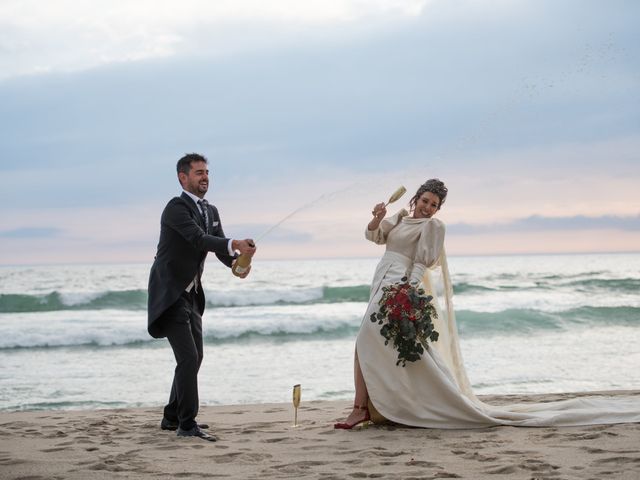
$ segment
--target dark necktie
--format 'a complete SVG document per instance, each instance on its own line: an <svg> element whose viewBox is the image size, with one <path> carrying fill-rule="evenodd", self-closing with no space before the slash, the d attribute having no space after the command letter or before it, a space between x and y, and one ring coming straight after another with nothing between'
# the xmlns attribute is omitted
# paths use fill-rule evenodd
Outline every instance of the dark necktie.
<svg viewBox="0 0 640 480"><path fill-rule="evenodd" d="M208 233L209 227L208 204L207 200L203 199L199 200L198 201L198 205L199 204L204 221L205 225L205 233Z"/></svg>

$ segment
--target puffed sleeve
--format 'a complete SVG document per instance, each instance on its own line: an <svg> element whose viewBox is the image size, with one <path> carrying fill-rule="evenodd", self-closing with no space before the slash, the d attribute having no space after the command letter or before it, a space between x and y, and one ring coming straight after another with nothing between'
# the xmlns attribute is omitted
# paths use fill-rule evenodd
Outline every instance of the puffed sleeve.
<svg viewBox="0 0 640 480"><path fill-rule="evenodd" d="M377 244L385 244L389 233L400 221L405 216L409 214L405 209L401 209L400 211L393 215L382 220L376 230L369 230L367 225L365 229L365 238Z"/></svg>
<svg viewBox="0 0 640 480"><path fill-rule="evenodd" d="M410 277L410 283L419 282L422 280L425 270L436 264L443 250L445 233L445 224L438 219L432 218L425 222L417 247L413 266Z"/></svg>

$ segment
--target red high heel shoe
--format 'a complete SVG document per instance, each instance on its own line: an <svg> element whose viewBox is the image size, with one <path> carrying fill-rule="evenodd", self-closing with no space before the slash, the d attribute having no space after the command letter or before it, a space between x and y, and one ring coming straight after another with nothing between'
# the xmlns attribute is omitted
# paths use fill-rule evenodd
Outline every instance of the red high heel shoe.
<svg viewBox="0 0 640 480"><path fill-rule="evenodd" d="M354 409L364 410L366 413L364 418L352 424L344 422L334 423L334 429L351 429L360 424L366 422L370 421L370 416L369 411L367 406L354 405Z"/></svg>

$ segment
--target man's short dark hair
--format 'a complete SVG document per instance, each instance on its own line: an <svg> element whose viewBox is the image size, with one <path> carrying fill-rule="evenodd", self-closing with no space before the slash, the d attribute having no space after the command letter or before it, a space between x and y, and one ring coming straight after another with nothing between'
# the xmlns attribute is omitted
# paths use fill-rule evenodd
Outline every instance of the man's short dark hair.
<svg viewBox="0 0 640 480"><path fill-rule="evenodd" d="M177 173L181 173L189 174L191 167L192 162L203 162L206 164L208 164L207 158L202 155L195 153L191 153L183 156L177 163Z"/></svg>

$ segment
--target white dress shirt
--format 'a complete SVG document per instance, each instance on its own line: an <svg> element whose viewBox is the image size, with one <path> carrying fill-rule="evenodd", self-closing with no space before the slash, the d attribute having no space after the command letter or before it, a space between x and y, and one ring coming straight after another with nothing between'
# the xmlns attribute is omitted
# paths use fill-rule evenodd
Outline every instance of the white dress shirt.
<svg viewBox="0 0 640 480"><path fill-rule="evenodd" d="M187 194L194 202L196 205L196 207L201 213L202 211L198 202L200 198L190 192L183 190L183 192ZM195 286L197 285L197 274L193 281L189 284L185 290L188 292ZM233 240L231 238L228 243L228 251L230 256L233 256L235 253L232 248L232 244Z"/></svg>

